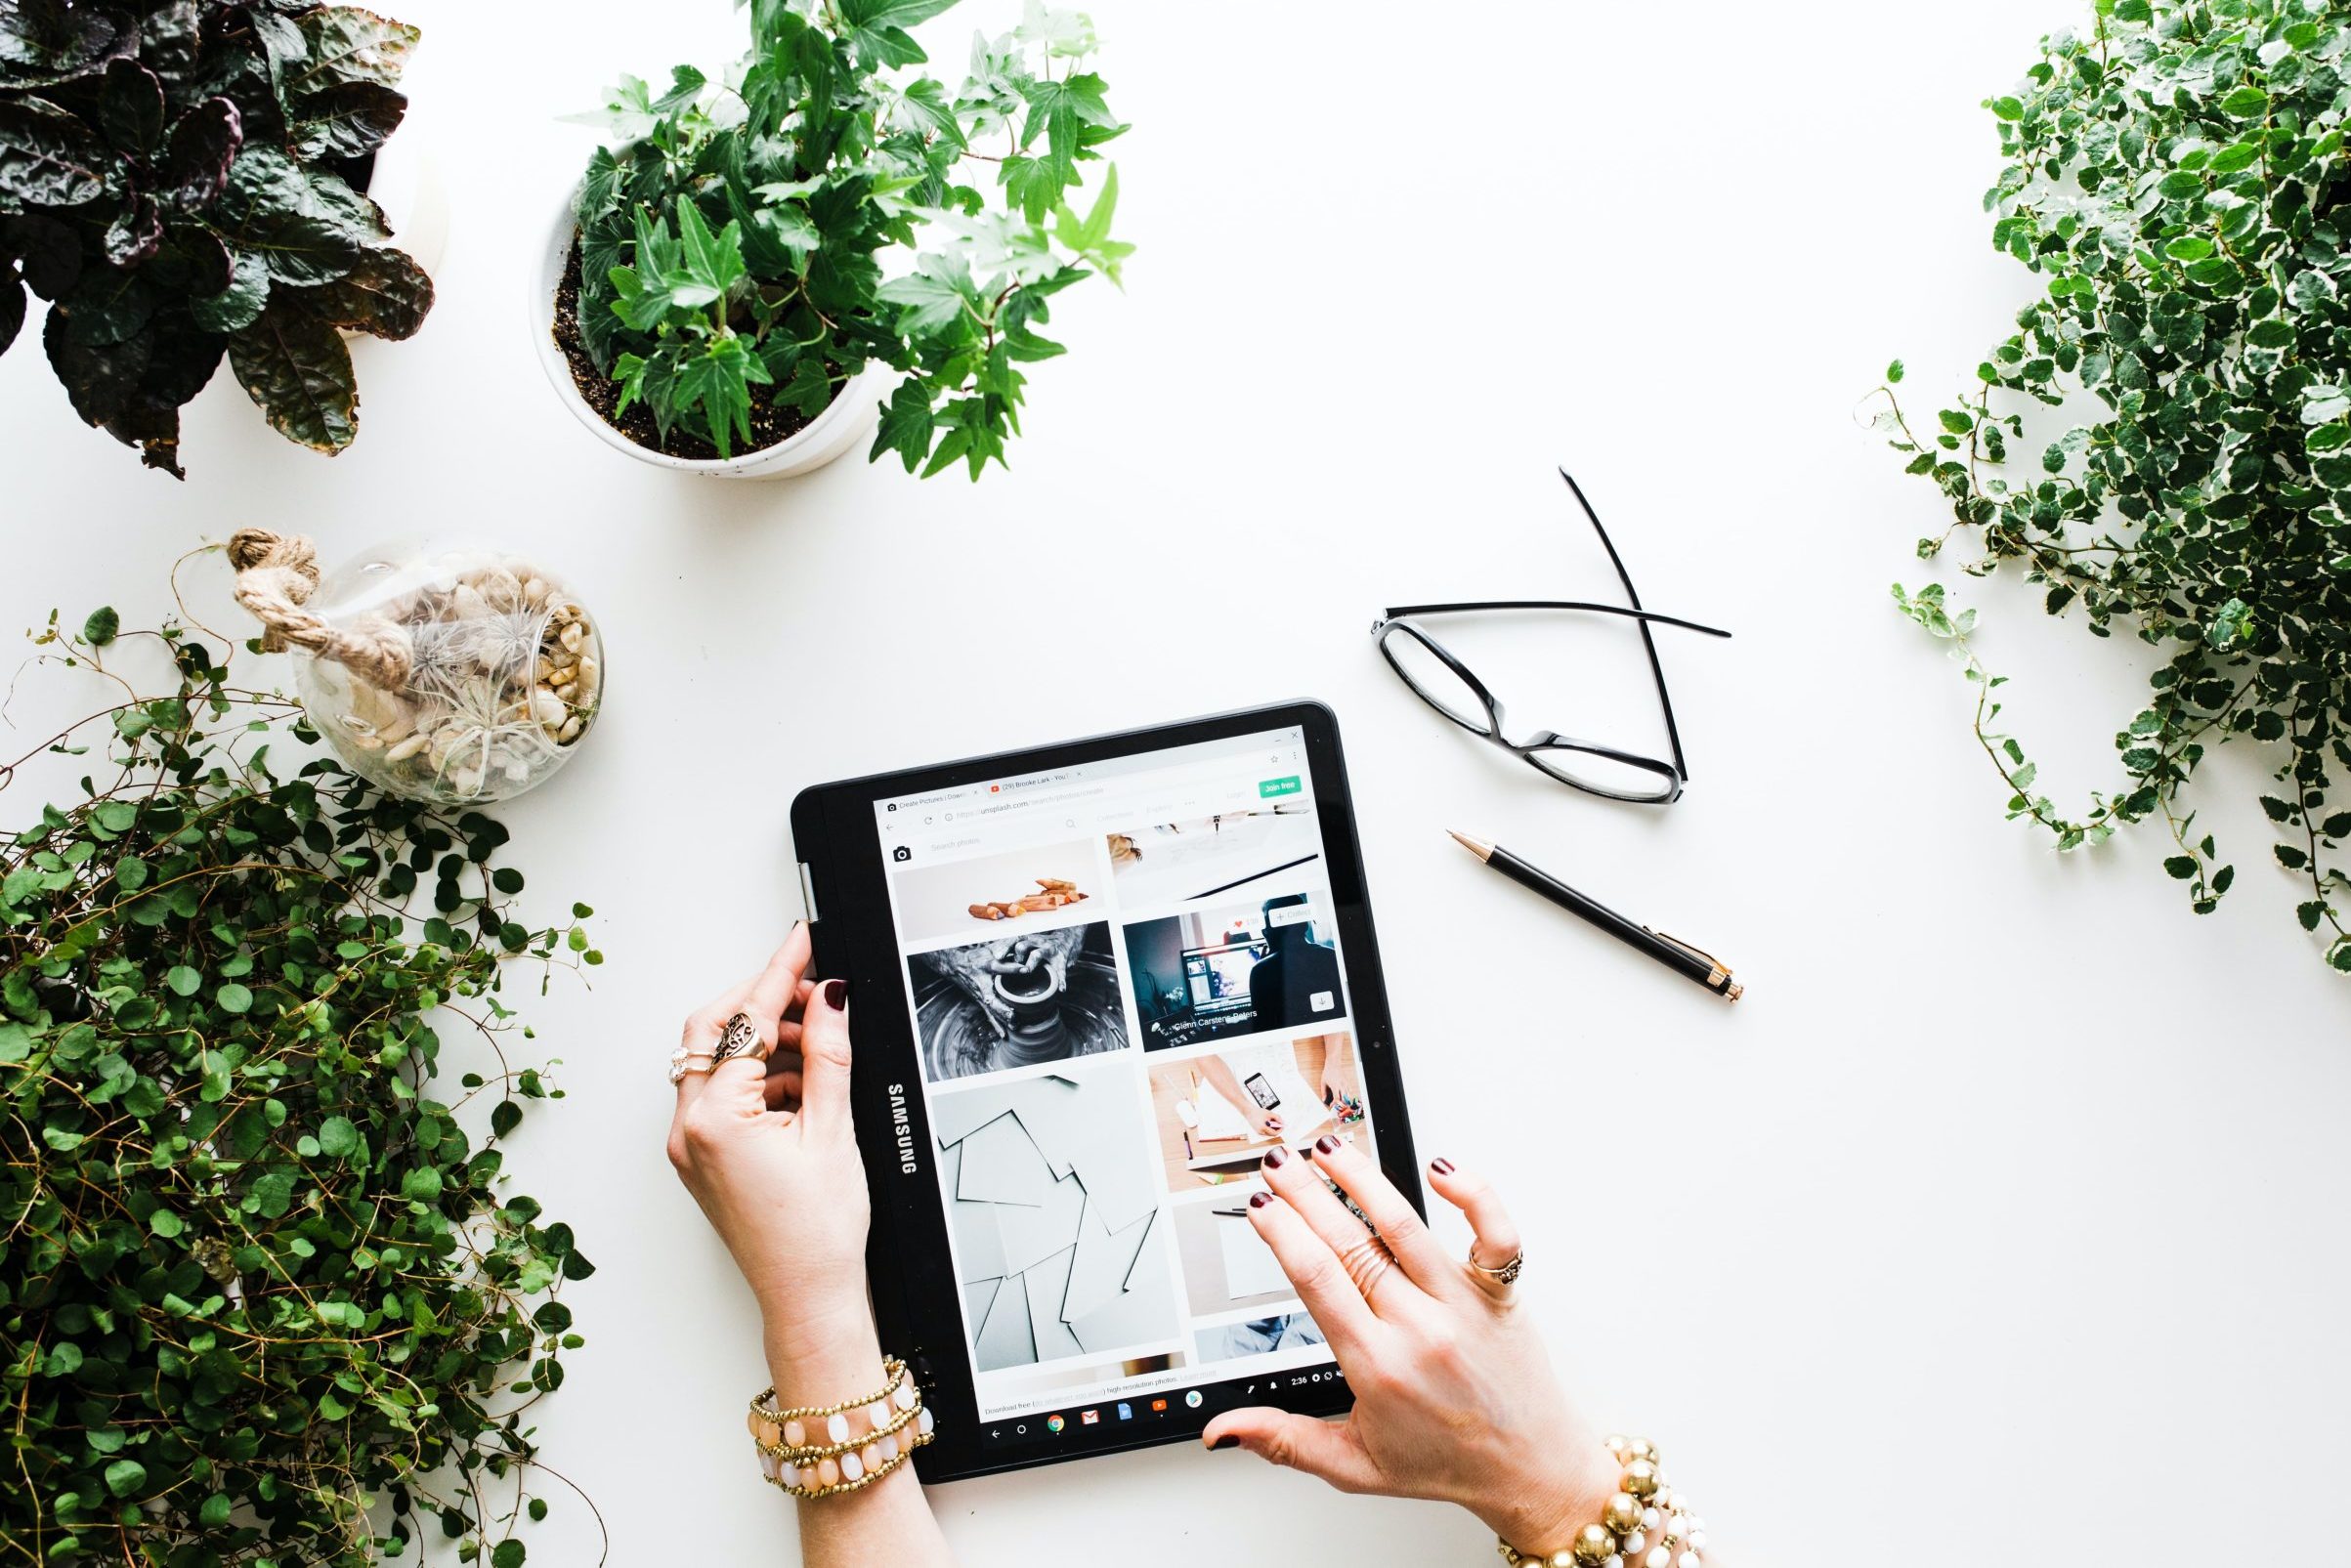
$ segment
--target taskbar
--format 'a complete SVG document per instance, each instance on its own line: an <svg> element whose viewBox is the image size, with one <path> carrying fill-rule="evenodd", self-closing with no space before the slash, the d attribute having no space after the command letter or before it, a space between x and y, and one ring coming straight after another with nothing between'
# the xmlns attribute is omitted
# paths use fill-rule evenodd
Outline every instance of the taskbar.
<svg viewBox="0 0 2351 1568"><path fill-rule="evenodd" d="M1325 1408L1346 1402L1346 1378L1335 1362L1329 1361L1258 1373L1239 1372L1226 1378L1087 1396L1082 1403L985 1419L979 1422L978 1437L992 1451L1062 1448L1080 1451L1160 1441L1200 1432L1209 1419L1225 1410L1262 1405L1285 1409Z"/></svg>

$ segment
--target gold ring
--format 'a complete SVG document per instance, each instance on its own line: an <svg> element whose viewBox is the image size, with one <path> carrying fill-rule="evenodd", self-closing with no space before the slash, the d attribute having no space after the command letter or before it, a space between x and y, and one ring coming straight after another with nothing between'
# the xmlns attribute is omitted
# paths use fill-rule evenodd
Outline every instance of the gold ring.
<svg viewBox="0 0 2351 1568"><path fill-rule="evenodd" d="M740 1055L763 1062L772 1051L772 1043L763 1038L749 1014L738 1010L726 1021L712 1053L713 1065Z"/></svg>
<svg viewBox="0 0 2351 1568"><path fill-rule="evenodd" d="M1344 1269L1368 1304L1378 1284L1394 1260L1391 1252L1383 1241L1375 1235L1368 1235L1342 1254L1340 1259Z"/></svg>
<svg viewBox="0 0 2351 1568"><path fill-rule="evenodd" d="M1502 1265L1491 1267L1478 1263L1475 1258L1474 1250L1466 1261L1468 1267L1475 1273L1504 1286L1515 1284L1521 1272L1524 1259L1524 1251L1522 1248Z"/></svg>

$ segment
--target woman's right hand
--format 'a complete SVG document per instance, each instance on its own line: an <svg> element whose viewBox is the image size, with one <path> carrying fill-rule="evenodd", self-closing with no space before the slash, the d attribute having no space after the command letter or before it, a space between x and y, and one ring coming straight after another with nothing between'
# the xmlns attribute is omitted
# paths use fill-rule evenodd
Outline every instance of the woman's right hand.
<svg viewBox="0 0 2351 1568"><path fill-rule="evenodd" d="M666 1150L672 1165L734 1257L762 1309L770 1367L786 1398L814 1387L819 1403L873 1381L879 1366L867 1295L864 1260L870 1203L849 1107L850 1042L844 981L812 984L804 978L811 956L807 926L797 924L761 973L728 990L686 1019L681 1044L689 1052L709 1052L732 1014L746 1013L774 1051L766 1062L742 1054L681 1078Z"/></svg>
<svg viewBox="0 0 2351 1568"><path fill-rule="evenodd" d="M1212 1420L1202 1437L1211 1449L1241 1445L1274 1462L1316 1474L1341 1490L1454 1502L1470 1509L1513 1547L1529 1553L1565 1549L1582 1527L1599 1519L1615 1490L1621 1467L1561 1392L1535 1325L1516 1312L1513 1289L1446 1254L1412 1208L1366 1154L1327 1134L1306 1154L1276 1148L1264 1158L1266 1191L1252 1196L1247 1215L1279 1260L1341 1365L1356 1403L1343 1424L1262 1407L1231 1411ZM1430 1186L1467 1215L1475 1238L1471 1256L1491 1269L1518 1255L1518 1237L1499 1199L1483 1181L1439 1159L1429 1165ZM1328 1177L1369 1217L1379 1242L1328 1187Z"/></svg>

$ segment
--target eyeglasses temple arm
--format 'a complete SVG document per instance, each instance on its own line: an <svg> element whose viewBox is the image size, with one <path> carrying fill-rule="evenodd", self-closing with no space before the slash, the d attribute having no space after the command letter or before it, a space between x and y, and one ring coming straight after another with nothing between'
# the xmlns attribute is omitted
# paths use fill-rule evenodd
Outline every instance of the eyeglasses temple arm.
<svg viewBox="0 0 2351 1568"><path fill-rule="evenodd" d="M1650 665L1666 725L1676 769L1686 783L1688 777L1666 679L1648 624L1646 620L1640 623L1640 631ZM1558 469L1600 537L1633 608L1641 609L1641 602L1628 572L1594 508L1576 481L1562 464Z"/></svg>
<svg viewBox="0 0 2351 1568"><path fill-rule="evenodd" d="M1720 638L1731 638L1731 632L1662 613L1587 602L1516 600L1415 605L1390 607L1383 613L1388 620L1418 614L1455 614L1493 611L1555 610L1594 613L1616 615L1646 623L1661 624Z"/></svg>

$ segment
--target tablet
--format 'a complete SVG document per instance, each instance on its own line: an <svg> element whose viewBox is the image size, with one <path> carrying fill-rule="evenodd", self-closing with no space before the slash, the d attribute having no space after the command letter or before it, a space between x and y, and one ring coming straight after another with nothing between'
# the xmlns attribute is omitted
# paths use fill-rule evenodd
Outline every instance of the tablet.
<svg viewBox="0 0 2351 1568"><path fill-rule="evenodd" d="M812 787L796 798L791 820L819 972L849 979L856 1050L851 1095L874 1206L869 1266L882 1343L912 1366L938 1424L917 1466L932 1482L1193 1438L1218 1410L1256 1403L1332 1415L1351 1402L1325 1339L1243 1212L1267 1150L1338 1135L1370 1152L1416 1208L1423 1206L1336 720L1327 706L1298 702Z"/></svg>

